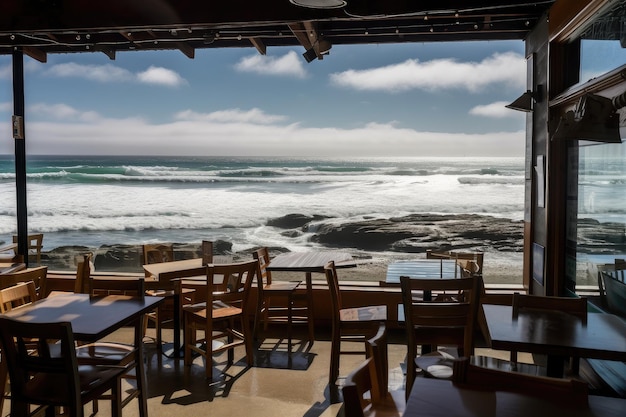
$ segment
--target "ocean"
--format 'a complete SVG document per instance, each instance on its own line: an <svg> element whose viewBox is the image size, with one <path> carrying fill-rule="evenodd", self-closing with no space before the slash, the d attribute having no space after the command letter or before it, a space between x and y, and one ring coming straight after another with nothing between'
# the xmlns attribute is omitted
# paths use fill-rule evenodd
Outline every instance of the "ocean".
<svg viewBox="0 0 626 417"><path fill-rule="evenodd" d="M78 245L98 248L102 245L133 244L162 241L186 243L223 239L232 242L234 252L257 246L279 246L294 250L315 246L305 234L298 236L284 235L282 230L266 226L267 220L294 213L329 216L340 222L398 216L414 213L455 214L475 213L521 220L524 214L524 158L289 158L94 156L27 156L28 227L30 232L45 232L44 252L62 246ZM0 240L8 241L16 230L15 173L13 156L0 156Z"/></svg>

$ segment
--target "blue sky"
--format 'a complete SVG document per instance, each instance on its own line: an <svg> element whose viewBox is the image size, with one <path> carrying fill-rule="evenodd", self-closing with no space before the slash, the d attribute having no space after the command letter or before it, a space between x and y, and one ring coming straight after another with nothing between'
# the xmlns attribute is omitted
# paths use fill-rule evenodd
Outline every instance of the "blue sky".
<svg viewBox="0 0 626 417"><path fill-rule="evenodd" d="M115 61L100 53L49 55L45 65L25 56L26 141L28 154L124 155L143 154L152 155L353 156L524 156L525 113L504 108L525 90L526 66L523 41L479 42L346 46L334 46L326 58L308 63L302 58L303 48L269 48L265 57L252 48L197 50L195 59L189 59L179 51L162 51L118 53ZM12 111L11 57L0 56L0 133L0 154L13 154L10 122Z"/></svg>

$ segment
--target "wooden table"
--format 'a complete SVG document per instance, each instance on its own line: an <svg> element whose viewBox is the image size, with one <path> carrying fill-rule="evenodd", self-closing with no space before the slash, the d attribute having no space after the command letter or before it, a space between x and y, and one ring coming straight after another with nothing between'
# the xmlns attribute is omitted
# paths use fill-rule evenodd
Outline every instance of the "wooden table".
<svg viewBox="0 0 626 417"><path fill-rule="evenodd" d="M543 354L547 354L547 376L562 377L565 357L576 357L626 361L626 322L614 315L601 313L589 313L586 324L580 319L572 315L558 311L524 309L519 312L517 318L513 317L512 306L490 305L483 305L488 332L487 341L493 349L511 350Z"/></svg>
<svg viewBox="0 0 626 417"><path fill-rule="evenodd" d="M442 278L457 278L461 277L461 272L460 268L457 264L456 260L450 259L417 259L415 260L405 260L392 262L388 265L385 282L387 284L400 284L400 276L409 276L412 278L429 279Z"/></svg>
<svg viewBox="0 0 626 417"><path fill-rule="evenodd" d="M341 268L356 267L356 264L349 253L337 251L311 251L309 252L291 252L280 254L270 260L270 262L267 266L267 271L304 272L306 277L306 295L308 311L308 327L310 343L312 344L314 340L314 312L312 286L312 273L323 273L325 265L334 260L336 268Z"/></svg>
<svg viewBox="0 0 626 417"><path fill-rule="evenodd" d="M195 258L193 259L181 260L168 262L156 263L143 265L147 280L159 280L160 274L172 272L182 272L202 267L203 266L201 258Z"/></svg>
<svg viewBox="0 0 626 417"><path fill-rule="evenodd" d="M147 297L141 299L124 296L91 297L87 294L64 293L52 292L49 297L37 301L31 304L6 312L4 316L17 320L34 323L71 322L74 338L79 341L96 342L124 326L134 324L135 328L135 340L141 343L143 327L143 314L153 310L163 301L163 297ZM139 348L137 352L137 377L145 378L144 366L143 349ZM143 410L143 415L147 415L147 407L146 396L142 395L143 402L140 406ZM147 386L144 379L143 386Z"/></svg>
<svg viewBox="0 0 626 417"><path fill-rule="evenodd" d="M626 399L594 396L589 396L589 409L567 408L549 401L524 395L500 391L478 390L457 387L450 381L431 378L416 378L403 415L405 417L530 417L549 417L565 415L569 417L622 417L626 408Z"/></svg>

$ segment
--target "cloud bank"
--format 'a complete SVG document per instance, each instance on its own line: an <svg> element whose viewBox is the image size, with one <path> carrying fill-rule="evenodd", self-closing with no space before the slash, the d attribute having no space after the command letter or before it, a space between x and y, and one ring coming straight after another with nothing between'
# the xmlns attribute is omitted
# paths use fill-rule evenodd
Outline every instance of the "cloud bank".
<svg viewBox="0 0 626 417"><path fill-rule="evenodd" d="M28 127L29 153L36 154L142 155L273 156L441 156L517 156L524 154L524 131L471 134L421 131L403 128L394 123L370 123L352 128L320 127L303 127L297 123L286 123L286 116L266 114L262 109L227 109L205 114L186 110L176 113L169 122L152 123L140 118L108 118L91 111L80 111L63 104L38 104L28 108L32 117ZM3 141L0 145L0 153L13 153L10 141ZM0 123L0 129L10 133L10 123ZM37 121L53 116L52 121Z"/></svg>
<svg viewBox="0 0 626 417"><path fill-rule="evenodd" d="M44 75L52 77L69 78L81 78L102 83L132 82L136 82L153 85L160 85L170 87L178 87L187 84L187 81L176 72L166 68L151 66L145 71L134 73L126 69L111 64L99 65L86 65L71 62L53 65L43 71Z"/></svg>
<svg viewBox="0 0 626 417"><path fill-rule="evenodd" d="M349 70L329 75L331 83L344 88L365 91L400 92L415 90L435 91L444 90L463 90L471 92L477 92L490 85L499 84L522 88L525 82L526 72L526 62L523 56L512 52L506 53L496 53L479 62L459 62L452 58L438 59L422 62L416 59L407 60L403 62L377 68L362 70Z"/></svg>

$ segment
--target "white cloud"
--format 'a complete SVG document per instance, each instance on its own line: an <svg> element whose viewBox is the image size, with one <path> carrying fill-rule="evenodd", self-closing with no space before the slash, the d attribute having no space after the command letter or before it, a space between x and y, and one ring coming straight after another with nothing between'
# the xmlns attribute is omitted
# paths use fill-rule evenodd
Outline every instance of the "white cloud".
<svg viewBox="0 0 626 417"><path fill-rule="evenodd" d="M250 123L269 124L283 121L287 119L287 117L282 115L272 115L265 113L262 109L254 108L246 111L239 109L230 109L218 111L210 113L198 113L191 110L182 111L176 114L175 118L179 120L194 121L202 121L222 123L240 122L241 123Z"/></svg>
<svg viewBox="0 0 626 417"><path fill-rule="evenodd" d="M91 65L79 64L70 62L54 65L44 70L44 74L49 76L66 78L65 77L83 78L89 80L105 83L116 82L131 82L136 81L148 84L154 84L174 87L182 85L188 82L176 72L166 68L151 66L146 70L136 74L126 69L111 64L99 65Z"/></svg>
<svg viewBox="0 0 626 417"><path fill-rule="evenodd" d="M13 103L9 102L0 102L0 111L7 112L12 111L13 109Z"/></svg>
<svg viewBox="0 0 626 417"><path fill-rule="evenodd" d="M0 65L0 79L12 79L12 66L10 65Z"/></svg>
<svg viewBox="0 0 626 417"><path fill-rule="evenodd" d="M91 112L83 113L64 105L42 106L35 108L42 112L55 114L59 117L50 121L37 121L34 112L28 124L29 140L29 151L33 154L54 154L185 155L286 156L441 156L443 151L446 156L519 156L524 154L525 131L471 134L421 131L399 127L395 124L370 123L352 128L318 127L308 128L296 123L282 125L280 116L268 124L262 110L254 109L250 111L228 110L201 115L188 110L178 114L174 121L163 123L151 123L139 118L113 119L94 116L88 124L83 121ZM1 141L0 154L13 152L8 141ZM10 123L0 122L0 130L10 132Z"/></svg>
<svg viewBox="0 0 626 417"><path fill-rule="evenodd" d="M101 65L88 65L73 63L72 62L54 65L43 72L47 75L58 77L68 77L83 78L94 81L103 82L114 82L129 81L134 78L133 74L129 71L123 68L109 64Z"/></svg>
<svg viewBox="0 0 626 417"><path fill-rule="evenodd" d="M437 59L424 62L414 59L395 64L377 68L362 70L348 70L343 72L331 74L331 82L336 85L347 88L358 90L397 92L407 91L417 89L429 91L446 90L465 90L474 92L493 84L503 84L521 88L525 85L526 73L526 62L523 56L512 52L506 53L497 53L479 62L459 62L454 59Z"/></svg>
<svg viewBox="0 0 626 417"><path fill-rule="evenodd" d="M80 111L72 107L62 103L54 104L37 103L28 107L28 112L32 114L35 117L49 118L53 120L64 120L88 122L98 121L104 119L97 112L89 111Z"/></svg>
<svg viewBox="0 0 626 417"><path fill-rule="evenodd" d="M524 115L518 111L517 111L504 107L510 103L503 101L499 101L485 105L479 105L474 107L468 112L473 115L487 117L496 118L519 117Z"/></svg>
<svg viewBox="0 0 626 417"><path fill-rule="evenodd" d="M265 56L257 54L242 58L235 66L235 70L242 72L250 72L265 75L270 75L287 76L299 78L305 78L307 73L303 65L303 61L295 51L290 51L281 57Z"/></svg>
<svg viewBox="0 0 626 417"><path fill-rule="evenodd" d="M162 85L172 87L176 87L187 83L186 80L174 71L165 68L150 66L147 70L137 74L137 79L142 83Z"/></svg>

